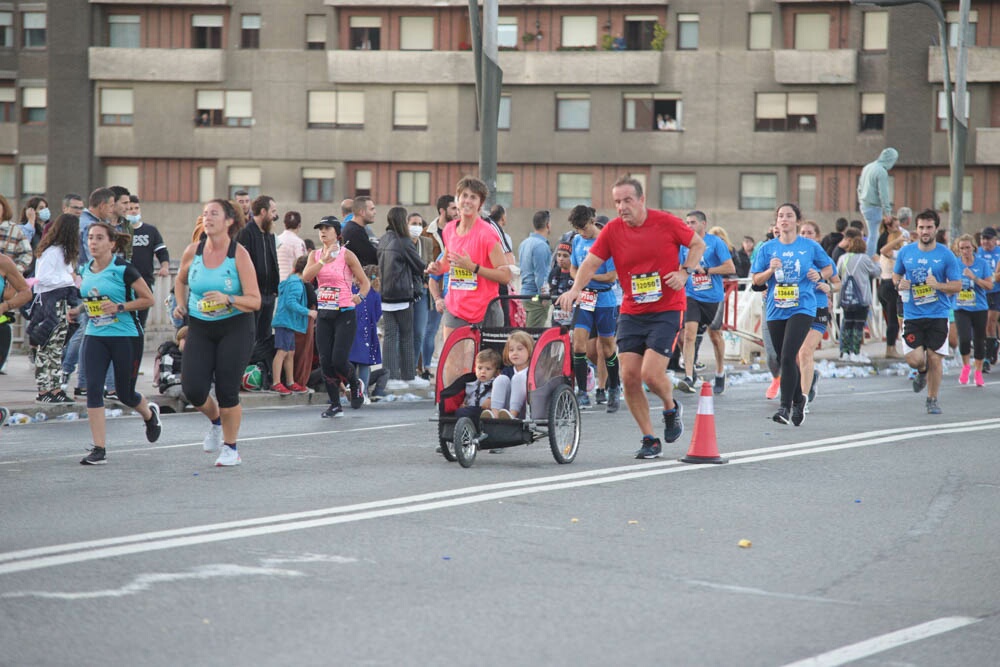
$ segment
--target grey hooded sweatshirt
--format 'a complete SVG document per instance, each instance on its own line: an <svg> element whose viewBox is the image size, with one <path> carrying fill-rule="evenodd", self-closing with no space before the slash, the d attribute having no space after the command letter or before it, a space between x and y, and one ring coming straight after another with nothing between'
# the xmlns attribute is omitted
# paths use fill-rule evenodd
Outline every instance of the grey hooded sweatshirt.
<svg viewBox="0 0 1000 667"><path fill-rule="evenodd" d="M857 190L860 208L882 208L884 217L892 214L892 203L890 198L888 172L896 163L898 159L898 151L891 147L883 150L877 159L864 167L861 173Z"/></svg>

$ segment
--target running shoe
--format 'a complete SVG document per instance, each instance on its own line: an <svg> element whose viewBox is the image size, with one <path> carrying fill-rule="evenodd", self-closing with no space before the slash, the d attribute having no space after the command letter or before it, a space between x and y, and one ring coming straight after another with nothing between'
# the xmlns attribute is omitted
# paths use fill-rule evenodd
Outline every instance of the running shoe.
<svg viewBox="0 0 1000 667"><path fill-rule="evenodd" d="M788 408L781 406L778 410L773 416L772 418L775 422L786 425L790 424L791 422L790 412Z"/></svg>
<svg viewBox="0 0 1000 667"><path fill-rule="evenodd" d="M713 390L714 395L721 395L725 393L727 382L727 374L723 373L722 375L716 375Z"/></svg>
<svg viewBox="0 0 1000 667"><path fill-rule="evenodd" d="M920 392L926 387L927 381L927 371L922 372L917 372L916 376L913 378L912 383L913 390L916 394Z"/></svg>
<svg viewBox="0 0 1000 667"><path fill-rule="evenodd" d="M309 389L297 383L293 383L290 385L288 385L288 389L295 394L303 394L308 393Z"/></svg>
<svg viewBox="0 0 1000 667"><path fill-rule="evenodd" d="M800 426L804 420L805 408L807 401L807 397L803 397L797 402L793 402L791 413L791 421L794 426Z"/></svg>
<svg viewBox="0 0 1000 667"><path fill-rule="evenodd" d="M493 412L489 409L484 409L480 415L480 419L495 419Z"/></svg>
<svg viewBox="0 0 1000 667"><path fill-rule="evenodd" d="M936 398L926 398L926 409L928 414L942 414L942 411L940 407Z"/></svg>
<svg viewBox="0 0 1000 667"><path fill-rule="evenodd" d="M682 420L683 414L683 408L681 404L674 399L674 412L669 412L665 411L662 413L664 424L664 441L668 443L672 443L678 439L682 434L684 429Z"/></svg>
<svg viewBox="0 0 1000 667"><path fill-rule="evenodd" d="M79 462L83 465L103 465L107 463L106 455L106 451L104 447L98 447L94 446L86 457Z"/></svg>
<svg viewBox="0 0 1000 667"><path fill-rule="evenodd" d="M358 409L363 406L365 397L365 388L363 380L356 378L349 382L349 392L350 404L352 409Z"/></svg>
<svg viewBox="0 0 1000 667"><path fill-rule="evenodd" d="M607 402L606 413L616 413L620 408L620 387L613 387L607 390Z"/></svg>
<svg viewBox="0 0 1000 667"><path fill-rule="evenodd" d="M207 453L213 453L219 450L223 438L221 425L210 424L210 427L203 440L203 450Z"/></svg>
<svg viewBox="0 0 1000 667"><path fill-rule="evenodd" d="M608 393L605 389L597 388L595 394L595 402L598 406L604 404L608 402Z"/></svg>
<svg viewBox="0 0 1000 667"><path fill-rule="evenodd" d="M517 418L507 409L499 409L496 413L496 419L501 420L512 420Z"/></svg>
<svg viewBox="0 0 1000 667"><path fill-rule="evenodd" d="M84 387L76 387L73 391L73 395L75 398L80 397L86 397L87 393L87 389Z"/></svg>
<svg viewBox="0 0 1000 667"><path fill-rule="evenodd" d="M984 360L983 364L983 368L982 372L985 373L989 373L991 369L991 364L988 360Z"/></svg>
<svg viewBox="0 0 1000 667"><path fill-rule="evenodd" d="M696 379L690 376L686 376L678 382L677 387L680 391L691 394L696 393Z"/></svg>
<svg viewBox="0 0 1000 667"><path fill-rule="evenodd" d="M971 371L972 370L970 365L967 364L962 367L958 380L961 385L967 385L969 382Z"/></svg>
<svg viewBox="0 0 1000 667"><path fill-rule="evenodd" d="M241 463L241 458L237 448L227 444L222 447L219 455L215 463L215 467L224 467L240 465Z"/></svg>
<svg viewBox="0 0 1000 667"><path fill-rule="evenodd" d="M158 439L161 433L162 427L160 416L160 411L159 406L155 403L150 402L148 405L151 415L150 419L145 420L145 431L148 442L155 443Z"/></svg>
<svg viewBox="0 0 1000 667"><path fill-rule="evenodd" d="M51 402L57 404L68 404L75 403L74 399L70 397L62 390L58 390L50 396L52 396Z"/></svg>
<svg viewBox="0 0 1000 667"><path fill-rule="evenodd" d="M285 396L291 395L293 392L281 382L277 382L279 383L274 383L271 387L271 391L280 395Z"/></svg>
<svg viewBox="0 0 1000 667"><path fill-rule="evenodd" d="M697 371L701 371L705 369L705 363L700 361L695 363L695 370Z"/></svg>
<svg viewBox="0 0 1000 667"><path fill-rule="evenodd" d="M409 384L403 380L391 379L386 382L386 390L392 392L401 391L405 391L409 388Z"/></svg>
<svg viewBox="0 0 1000 667"><path fill-rule="evenodd" d="M578 391L577 394L577 399L578 405L580 409L587 409L591 408L591 404L589 396L586 392Z"/></svg>
<svg viewBox="0 0 1000 667"><path fill-rule="evenodd" d="M53 400L53 394L47 393L41 393L36 396L35 401L36 403L43 404L51 403Z"/></svg>
<svg viewBox="0 0 1000 667"><path fill-rule="evenodd" d="M406 381L409 388L418 389L425 389L430 387L430 381L421 377L414 377L412 380Z"/></svg>
<svg viewBox="0 0 1000 667"><path fill-rule="evenodd" d="M333 405L331 404L321 415L322 418L340 418L344 416L343 410L340 405Z"/></svg>
<svg viewBox="0 0 1000 667"><path fill-rule="evenodd" d="M780 377L774 377L771 382L765 393L766 399L771 400L777 397L777 396L780 391Z"/></svg>
<svg viewBox="0 0 1000 667"><path fill-rule="evenodd" d="M104 393L104 400L119 402L119 398L116 390L105 390Z"/></svg>
<svg viewBox="0 0 1000 667"><path fill-rule="evenodd" d="M643 436L641 448L636 452L635 459L652 459L660 457L662 450L662 446L660 440L649 436Z"/></svg>
<svg viewBox="0 0 1000 667"><path fill-rule="evenodd" d="M817 394L817 387L820 376L818 371L814 370L813 375L812 383L810 389L808 393L808 402L810 403L814 402Z"/></svg>
<svg viewBox="0 0 1000 667"><path fill-rule="evenodd" d="M981 387L985 386L985 381L983 377L981 372L977 370L974 374L974 381L976 386Z"/></svg>

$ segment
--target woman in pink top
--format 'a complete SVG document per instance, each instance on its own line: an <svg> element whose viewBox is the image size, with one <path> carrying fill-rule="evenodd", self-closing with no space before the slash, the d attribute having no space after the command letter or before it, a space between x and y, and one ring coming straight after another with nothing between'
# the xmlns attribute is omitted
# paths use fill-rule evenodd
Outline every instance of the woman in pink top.
<svg viewBox="0 0 1000 667"><path fill-rule="evenodd" d="M316 225L323 247L310 254L302 276L305 282L317 280L317 303L316 344L330 402L329 408L321 414L323 418L343 417L340 401L340 383L346 383L349 388L351 407L357 409L363 405L364 389L355 372L354 365L349 362L349 354L355 337L357 324L354 307L367 295L371 285L356 255L340 245L340 221L334 216L326 216ZM361 293L352 295L352 279L357 281Z"/></svg>
<svg viewBox="0 0 1000 667"><path fill-rule="evenodd" d="M488 309L490 303L498 294L500 284L508 284L512 276L498 235L494 227L479 217L479 212L488 194L486 183L473 177L465 177L456 185L459 219L447 225L442 232L446 257L428 267L428 272L438 275L449 273L448 292L444 300L445 311L441 322L445 341L454 329L467 324L482 324L489 327L503 326L503 310L498 302Z"/></svg>

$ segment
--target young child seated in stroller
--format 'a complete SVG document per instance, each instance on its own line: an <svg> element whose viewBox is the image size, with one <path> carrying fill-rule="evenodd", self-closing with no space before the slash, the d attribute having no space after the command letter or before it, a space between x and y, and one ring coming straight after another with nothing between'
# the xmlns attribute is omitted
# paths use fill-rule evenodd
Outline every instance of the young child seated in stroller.
<svg viewBox="0 0 1000 667"><path fill-rule="evenodd" d="M488 410L483 410L481 418L509 419L524 418L526 414L528 369L534 345L533 338L526 331L516 330L510 334L504 347L503 362L513 367L514 372L512 377L502 374L494 380L490 405Z"/></svg>
<svg viewBox="0 0 1000 667"><path fill-rule="evenodd" d="M456 411L456 416L460 417L465 416L476 419L490 407L492 392L495 381L501 370L502 360L500 355L496 350L489 348L484 348L475 356L475 371L476 379L471 382L467 382L465 386L465 396L463 406Z"/></svg>

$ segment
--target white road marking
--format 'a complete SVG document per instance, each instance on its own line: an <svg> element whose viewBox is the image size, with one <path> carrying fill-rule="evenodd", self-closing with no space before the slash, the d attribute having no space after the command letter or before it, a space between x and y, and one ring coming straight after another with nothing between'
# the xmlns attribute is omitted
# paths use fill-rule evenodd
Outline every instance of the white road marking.
<svg viewBox="0 0 1000 667"><path fill-rule="evenodd" d="M442 491L329 508L229 522L23 550L0 554L0 575L82 562L104 558L260 536L459 506L533 494L632 480L673 473L718 470L737 465L895 442L948 434L1000 429L1000 418L923 427L907 427L848 435L804 443L729 453L729 466L708 466L688 465L672 461L638 464Z"/></svg>
<svg viewBox="0 0 1000 667"><path fill-rule="evenodd" d="M971 617L944 617L921 624L882 635L799 661L785 665L784 667L837 667L904 645L976 623L983 619Z"/></svg>

